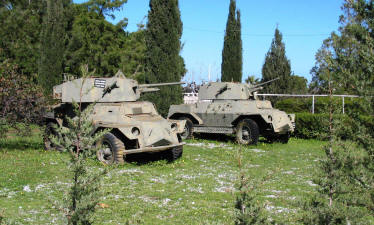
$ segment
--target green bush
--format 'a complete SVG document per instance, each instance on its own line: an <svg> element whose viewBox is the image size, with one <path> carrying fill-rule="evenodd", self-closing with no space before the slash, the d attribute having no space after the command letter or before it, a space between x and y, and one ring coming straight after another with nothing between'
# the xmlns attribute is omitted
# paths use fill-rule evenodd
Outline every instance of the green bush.
<svg viewBox="0 0 374 225"><path fill-rule="evenodd" d="M275 108L276 108L280 110L285 111L289 113L296 113L307 112L311 112L311 104L307 103L308 99L302 98L289 98L281 100L277 102L276 101Z"/></svg>
<svg viewBox="0 0 374 225"><path fill-rule="evenodd" d="M312 112L312 98L310 97L308 98L289 98L278 101L275 105L275 108L290 113L301 113ZM348 113L358 113L362 115L368 115L365 111L360 105L361 100L357 98L345 98L344 110ZM314 111L319 114L328 113L329 97L315 97L315 102ZM342 112L342 97L334 97L333 100L334 110L337 112Z"/></svg>
<svg viewBox="0 0 374 225"><path fill-rule="evenodd" d="M328 132L328 115L324 114L299 113L298 112L295 116L296 128L294 135L296 137L306 139L325 139Z"/></svg>
<svg viewBox="0 0 374 225"><path fill-rule="evenodd" d="M300 113L296 113L296 117L295 119L296 125L296 129L294 133L295 137L306 139L316 139L325 140L328 138L329 122L329 114L322 114ZM351 139L354 137L354 133L357 125L353 119L344 114L334 114L333 119L334 123L334 127L339 126L337 135L343 139ZM374 131L374 120L372 116L359 116L359 120L373 135Z"/></svg>

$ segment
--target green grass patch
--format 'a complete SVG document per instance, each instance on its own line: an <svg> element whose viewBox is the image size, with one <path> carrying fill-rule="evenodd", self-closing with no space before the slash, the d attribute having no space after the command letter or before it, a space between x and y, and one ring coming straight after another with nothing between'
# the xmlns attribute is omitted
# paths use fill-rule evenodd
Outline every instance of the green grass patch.
<svg viewBox="0 0 374 225"><path fill-rule="evenodd" d="M229 142L211 141L197 139L189 141L184 148L183 157L175 162L171 163L160 161L139 164L135 163L126 163L125 165L109 167L109 173L105 176L102 188L105 193L102 203L95 216L95 224L124 224L128 220L133 224L232 224L234 219L235 186L238 181L237 153L240 146ZM4 209L4 216L21 224L64 224L64 218L59 210L55 208L56 203L60 202L70 184L70 176L66 168L67 154L42 150L42 140L39 134L29 137L17 137L0 140L0 210ZM255 181L270 173L269 179L263 184L258 194L259 200L266 204L266 210L272 218L290 224L297 224L301 212L300 201L311 194L315 187L311 180L318 159L324 155L320 148L325 142L311 140L291 139L289 144L271 144L261 143L256 146L247 146L242 148L244 169L249 177ZM92 160L92 169L100 169L104 168L96 160Z"/></svg>

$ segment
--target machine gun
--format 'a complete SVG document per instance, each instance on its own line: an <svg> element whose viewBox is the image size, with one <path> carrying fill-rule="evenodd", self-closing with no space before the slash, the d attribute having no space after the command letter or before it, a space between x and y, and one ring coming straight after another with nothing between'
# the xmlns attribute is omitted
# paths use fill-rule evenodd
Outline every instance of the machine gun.
<svg viewBox="0 0 374 225"><path fill-rule="evenodd" d="M161 90L158 88L153 88L156 87L167 86L174 85L178 85L185 84L185 82L171 82L169 83L164 83L148 84L141 84L138 86L138 90L142 93L149 92L153 92Z"/></svg>
<svg viewBox="0 0 374 225"><path fill-rule="evenodd" d="M267 83L274 82L280 78L276 78L259 84L253 85L245 84L241 83L227 82L211 82L207 84L202 85L200 88L198 97L199 101L210 100L247 100L254 97L254 92L262 89L264 85L269 84Z"/></svg>
<svg viewBox="0 0 374 225"><path fill-rule="evenodd" d="M280 79L278 76L277 78L261 83L251 86L248 86L248 87L250 91L251 92L255 92L264 88L262 87L267 84L275 81Z"/></svg>

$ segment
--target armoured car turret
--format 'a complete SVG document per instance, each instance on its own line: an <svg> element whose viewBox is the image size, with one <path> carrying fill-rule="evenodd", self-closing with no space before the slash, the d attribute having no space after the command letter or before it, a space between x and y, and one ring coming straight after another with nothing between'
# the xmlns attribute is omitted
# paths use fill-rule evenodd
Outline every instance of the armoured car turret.
<svg viewBox="0 0 374 225"><path fill-rule="evenodd" d="M120 71L114 77L108 78L83 78L67 81L53 88L53 97L61 101L61 103L53 107L53 110L46 115L47 128L44 140L46 149L50 149L57 146L52 146L48 134L53 133L53 124L57 124L61 126L66 126L65 116L74 117L72 106L73 101L82 103L83 107L87 106L91 103L95 102L92 118L96 131L106 128L110 130L98 144L99 148L97 155L98 159L104 163L108 164L124 162L124 156L130 154L148 152L162 152L166 159L171 161L181 157L183 149L183 144L180 135L183 131L185 125L185 121L176 121L164 119L157 111L153 103L139 100L141 93L147 92L158 91L159 89L154 87L169 85L178 85L183 83L140 84L136 81L125 77Z"/></svg>
<svg viewBox="0 0 374 225"><path fill-rule="evenodd" d="M236 134L236 139L239 144L256 144L260 135L271 141L278 140L287 144L290 134L294 132L295 124L295 116L273 108L270 101L261 100L256 96L256 92L262 89L262 86L275 80L256 85L228 82L212 82L201 86L198 95L198 102L193 104L172 105L169 110L168 118L173 119L186 120L186 125L183 133L182 138L186 139L191 138L193 133L211 133Z"/></svg>

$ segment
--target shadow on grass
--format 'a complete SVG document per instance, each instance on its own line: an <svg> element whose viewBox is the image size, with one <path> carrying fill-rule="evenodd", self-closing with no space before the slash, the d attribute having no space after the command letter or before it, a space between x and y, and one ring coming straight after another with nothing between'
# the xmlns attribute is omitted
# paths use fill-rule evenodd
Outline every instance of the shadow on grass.
<svg viewBox="0 0 374 225"><path fill-rule="evenodd" d="M214 141L226 143L232 142L230 143L236 143L236 140L235 135L220 134L206 133L201 133L197 134L194 134L194 137L198 139ZM271 142L264 138L259 137L258 143L271 143Z"/></svg>
<svg viewBox="0 0 374 225"><path fill-rule="evenodd" d="M165 153L167 152L163 151L160 151L162 152L148 153L142 153L126 155L125 161L129 163L133 163L137 165L143 165L154 162L163 160L167 160Z"/></svg>
<svg viewBox="0 0 374 225"><path fill-rule="evenodd" d="M203 139L212 141L225 142L230 142L235 143L235 136L233 135L218 134L210 133L197 133L199 134L194 134L194 137L198 139Z"/></svg>
<svg viewBox="0 0 374 225"><path fill-rule="evenodd" d="M40 142L36 140L32 139L28 140L23 138L8 138L4 139L0 139L0 151L4 149L9 150L17 150L36 149L43 149L43 144Z"/></svg>

